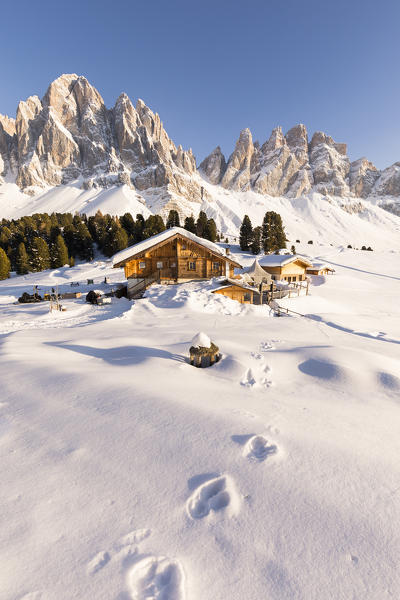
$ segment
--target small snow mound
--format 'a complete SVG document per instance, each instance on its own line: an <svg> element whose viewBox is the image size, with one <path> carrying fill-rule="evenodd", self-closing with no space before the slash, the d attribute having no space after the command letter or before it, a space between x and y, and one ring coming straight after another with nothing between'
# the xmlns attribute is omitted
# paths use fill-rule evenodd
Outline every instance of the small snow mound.
<svg viewBox="0 0 400 600"><path fill-rule="evenodd" d="M210 348L211 346L211 341L209 337L203 332L199 332L192 340L191 345L193 347L199 348L201 347L206 348Z"/></svg>

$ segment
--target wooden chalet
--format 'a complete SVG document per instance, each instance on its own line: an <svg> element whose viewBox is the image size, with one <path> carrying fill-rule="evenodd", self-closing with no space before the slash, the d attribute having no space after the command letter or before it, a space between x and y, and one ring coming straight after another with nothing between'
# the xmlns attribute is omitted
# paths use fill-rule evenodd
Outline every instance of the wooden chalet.
<svg viewBox="0 0 400 600"><path fill-rule="evenodd" d="M163 283L177 283L197 279L209 279L213 277L224 276L233 277L235 267L240 269L241 265L225 254L224 250L217 245L179 227L173 227L153 236L117 253L112 259L114 267L124 267L126 277L128 281L128 297L132 297L141 288L145 288L156 281Z"/></svg>
<svg viewBox="0 0 400 600"><path fill-rule="evenodd" d="M265 271L271 275L272 280L285 281L289 283L294 282L300 282L306 279L308 268L312 267L312 263L303 257L296 255L279 255L271 254L263 256L259 260L259 264Z"/></svg>

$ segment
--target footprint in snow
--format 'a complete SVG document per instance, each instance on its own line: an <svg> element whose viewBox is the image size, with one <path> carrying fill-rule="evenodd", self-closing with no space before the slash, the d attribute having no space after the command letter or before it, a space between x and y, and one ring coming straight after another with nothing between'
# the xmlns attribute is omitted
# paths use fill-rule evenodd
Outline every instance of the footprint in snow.
<svg viewBox="0 0 400 600"><path fill-rule="evenodd" d="M138 552L138 547L137 547L140 543L151 535L151 530L146 528L142 529L134 530L121 537L115 545L115 549L119 558L130 555L132 555Z"/></svg>
<svg viewBox="0 0 400 600"><path fill-rule="evenodd" d="M267 365L262 365L257 369L253 369L249 367L244 374L239 384L246 388L261 387L269 387L272 385L272 381L270 378L271 368Z"/></svg>
<svg viewBox="0 0 400 600"><path fill-rule="evenodd" d="M262 386L266 387L270 387L273 383L271 379L270 380L271 369L272 368L267 365L266 365L263 370L262 376L260 381Z"/></svg>
<svg viewBox="0 0 400 600"><path fill-rule="evenodd" d="M189 499L187 503L187 511L190 517L194 519L202 519L213 513L227 514L228 516L232 516L238 512L240 501L233 482L229 476L225 475L207 481L198 487Z"/></svg>
<svg viewBox="0 0 400 600"><path fill-rule="evenodd" d="M250 368L248 369L247 369L240 382L242 386L251 388L252 387L257 383L255 376L252 369Z"/></svg>
<svg viewBox="0 0 400 600"><path fill-rule="evenodd" d="M105 551L101 551L96 554L88 564L87 568L89 575L93 575L99 571L109 562L111 558L109 553Z"/></svg>
<svg viewBox="0 0 400 600"><path fill-rule="evenodd" d="M251 460L261 462L265 460L270 456L275 454L278 452L278 448L276 444L272 444L262 435L253 435L247 442L244 448L244 455Z"/></svg>
<svg viewBox="0 0 400 600"><path fill-rule="evenodd" d="M272 341L265 341L260 343L260 351L262 352L266 352L275 349L275 347Z"/></svg>
<svg viewBox="0 0 400 600"><path fill-rule="evenodd" d="M128 587L132 600L185 600L185 576L181 565L179 561L170 559L166 557L149 556L142 559L134 565L128 574Z"/></svg>
<svg viewBox="0 0 400 600"><path fill-rule="evenodd" d="M230 410L231 413L237 415L242 416L249 419L255 419L259 418L258 415L255 414L245 410L239 409Z"/></svg>

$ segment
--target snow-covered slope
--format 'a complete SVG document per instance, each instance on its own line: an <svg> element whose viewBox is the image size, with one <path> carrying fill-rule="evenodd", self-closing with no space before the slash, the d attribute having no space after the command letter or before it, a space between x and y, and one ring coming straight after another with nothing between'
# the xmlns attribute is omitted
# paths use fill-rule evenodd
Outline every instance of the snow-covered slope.
<svg viewBox="0 0 400 600"><path fill-rule="evenodd" d="M93 188L89 190L81 190L79 183L54 187L34 196L24 194L15 184L7 183L0 186L0 202L1 210L0 217L5 218L16 218L37 213L50 213L55 212L64 213L68 212L73 213L78 212L85 213L89 216L94 214L99 210L104 214L121 215L129 211L133 216L140 213L147 217L151 212L145 204L145 200L136 192L126 185L107 188Z"/></svg>
<svg viewBox="0 0 400 600"><path fill-rule="evenodd" d="M281 214L288 238L294 241L299 238L303 242L308 241L357 246L365 245L380 248L400 248L400 218L367 201L336 197L329 197L314 193L294 199L263 196L254 192L232 192L210 184L206 184L211 201L203 201L202 207L210 217L214 218L220 230L236 237L244 214L249 214L253 226L260 225L267 210L272 210Z"/></svg>
<svg viewBox="0 0 400 600"><path fill-rule="evenodd" d="M42 292L58 284L60 291L70 290L70 281L81 281L81 291L87 291L86 278L94 278L97 289L107 274L115 284L124 274L101 262L0 281L0 457L2 468L0 558L1 562L0 595L2 600L110 600L303 600L392 599L400 597L399 477L400 322L398 318L399 252L366 252L317 245L298 244L298 251L332 264L337 272L331 276L313 278L310 295L280 302L307 316L272 318L267 308L242 306L229 299L209 294L214 282L151 287L145 299L133 302L113 299L111 306L87 306L83 299L65 301L67 312L50 314L46 304L18 306L12 303L16 296L38 283ZM210 369L194 369L186 360L191 339L202 330L221 348L222 360ZM250 264L253 257L233 251L243 265Z"/></svg>
<svg viewBox="0 0 400 600"><path fill-rule="evenodd" d="M326 196L314 192L298 198L273 197L259 194L252 191L242 192L227 190L220 186L201 181L205 192L202 202L186 202L186 211L197 216L199 210L205 210L208 216L214 218L220 232L231 239L237 237L240 225L244 215L248 213L254 226L261 225L266 210L273 210L281 214L289 239L305 241L311 240L336 244L359 246L365 245L383 249L400 247L400 217L392 214L366 200ZM0 187L1 218L16 218L26 215L43 212L82 212L92 216L99 210L103 213L119 215L129 212L134 216L140 212L146 217L152 213L162 212L162 205L158 196L149 195L145 198L127 186L116 186L105 189L82 190L78 185L58 186L33 197L23 194L15 184L8 183ZM179 198L175 203L179 209Z"/></svg>

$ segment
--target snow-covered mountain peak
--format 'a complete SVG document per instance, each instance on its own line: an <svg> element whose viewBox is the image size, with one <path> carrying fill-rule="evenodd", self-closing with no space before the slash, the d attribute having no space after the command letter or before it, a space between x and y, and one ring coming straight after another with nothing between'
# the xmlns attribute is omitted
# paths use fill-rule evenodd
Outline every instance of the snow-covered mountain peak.
<svg viewBox="0 0 400 600"><path fill-rule="evenodd" d="M381 172L365 158L350 163L346 144L337 142L324 132L316 131L310 141L306 126L300 123L290 128L285 135L279 125L263 143L254 142L250 128L243 129L227 161L219 146L196 167L196 161L191 149L187 150L170 139L159 116L139 98L134 105L125 92L118 97L113 108L107 108L101 95L86 77L75 74L63 74L50 84L42 100L34 95L19 103L15 120L0 115L0 181L14 181L22 192L34 195L53 186L74 184L83 189L106 189L112 186L125 185L152 208L164 214L172 207L184 215L197 212L203 202L211 200L206 183L220 186L227 191L240 192L253 191L260 195L260 203L265 196L295 198L314 192L341 197L369 198L396 212L396 204L400 196L400 168L398 162Z"/></svg>

